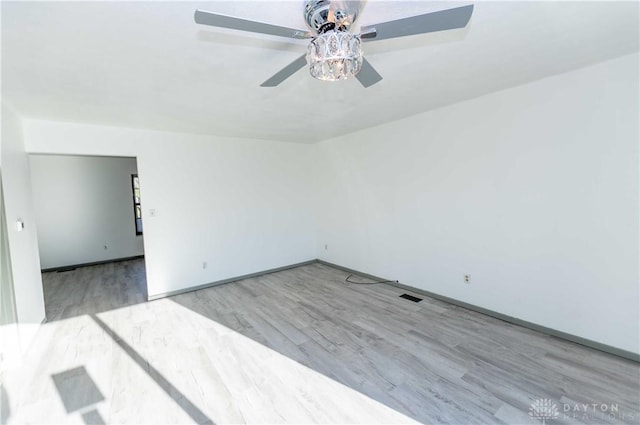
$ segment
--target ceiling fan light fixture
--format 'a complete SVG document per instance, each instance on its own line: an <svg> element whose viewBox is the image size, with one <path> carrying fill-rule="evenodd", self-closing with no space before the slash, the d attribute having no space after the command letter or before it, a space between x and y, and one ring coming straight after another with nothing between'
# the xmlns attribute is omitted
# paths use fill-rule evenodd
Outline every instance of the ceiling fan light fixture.
<svg viewBox="0 0 640 425"><path fill-rule="evenodd" d="M320 34L311 41L308 47L306 58L312 76L317 79L325 81L334 81L343 80L356 75L360 71L363 61L363 57L360 37L345 31L333 29Z"/></svg>
<svg viewBox="0 0 640 425"><path fill-rule="evenodd" d="M330 81L344 80L353 76L366 88L382 80L381 76L368 61L364 59L361 45L363 40L368 42L450 30L466 27L470 19L474 8L473 4L403 18L360 27L360 33L354 36L351 32L366 0L305 0L303 13L308 27L308 31L199 10L195 10L194 19L198 24L295 39L311 39L306 55L300 56L261 84L262 87L274 87L308 64L311 76L319 80Z"/></svg>

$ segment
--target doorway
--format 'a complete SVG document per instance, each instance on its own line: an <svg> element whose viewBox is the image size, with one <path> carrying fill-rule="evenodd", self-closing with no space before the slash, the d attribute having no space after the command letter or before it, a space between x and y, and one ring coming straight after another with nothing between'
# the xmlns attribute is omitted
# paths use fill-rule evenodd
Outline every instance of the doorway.
<svg viewBox="0 0 640 425"><path fill-rule="evenodd" d="M34 201L47 316L49 321L76 315L94 313L146 301L147 295L144 255L144 239L140 206L143 195L142 180L138 174L136 157L124 157L49 155L35 155L30 155L31 180Z"/></svg>

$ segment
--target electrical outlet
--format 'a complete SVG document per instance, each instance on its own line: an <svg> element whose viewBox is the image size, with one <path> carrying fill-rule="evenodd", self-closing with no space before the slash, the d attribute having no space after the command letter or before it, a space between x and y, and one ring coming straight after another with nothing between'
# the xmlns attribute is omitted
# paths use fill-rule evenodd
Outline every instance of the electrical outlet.
<svg viewBox="0 0 640 425"><path fill-rule="evenodd" d="M470 284L471 275L469 274L465 274L464 277L464 282L468 284Z"/></svg>
<svg viewBox="0 0 640 425"><path fill-rule="evenodd" d="M205 269L206 269L208 264L207 263L205 260L202 264L202 268Z"/></svg>

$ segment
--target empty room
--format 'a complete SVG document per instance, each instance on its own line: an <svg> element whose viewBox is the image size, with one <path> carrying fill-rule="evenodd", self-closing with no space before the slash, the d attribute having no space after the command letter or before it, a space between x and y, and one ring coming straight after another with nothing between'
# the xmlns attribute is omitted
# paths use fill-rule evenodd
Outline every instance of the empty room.
<svg viewBox="0 0 640 425"><path fill-rule="evenodd" d="M636 1L446 1L192 1L1 1L0 303L0 424L424 423L429 424L640 424L640 4Z"/></svg>

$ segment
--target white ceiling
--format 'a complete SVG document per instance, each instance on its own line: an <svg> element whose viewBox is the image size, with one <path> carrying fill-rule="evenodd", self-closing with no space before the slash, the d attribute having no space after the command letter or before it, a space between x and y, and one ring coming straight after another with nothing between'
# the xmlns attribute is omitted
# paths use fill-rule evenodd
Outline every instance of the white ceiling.
<svg viewBox="0 0 640 425"><path fill-rule="evenodd" d="M29 2L11 3L2 1L2 96L26 116L36 118L309 143L339 135L633 52L639 49L639 2L478 2L467 29L368 43L364 45L365 55L385 79L366 90L355 80L334 83L315 81L305 68L276 88L260 88L259 84L305 51L307 42L199 26L193 22L193 13L196 8L303 29L302 1L148 2ZM470 2L382 1L369 0L358 23L364 25L462 5Z"/></svg>

